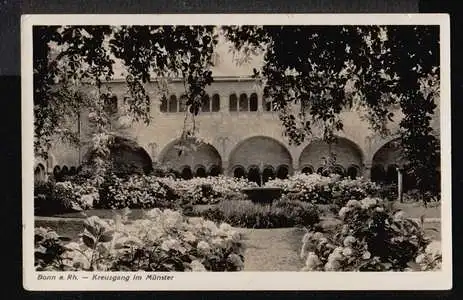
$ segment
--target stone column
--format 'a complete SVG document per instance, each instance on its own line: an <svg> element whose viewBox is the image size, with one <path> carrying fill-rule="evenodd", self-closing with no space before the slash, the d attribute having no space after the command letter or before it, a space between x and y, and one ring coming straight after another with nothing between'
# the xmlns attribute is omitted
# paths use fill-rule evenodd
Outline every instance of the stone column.
<svg viewBox="0 0 463 300"><path fill-rule="evenodd" d="M399 167L397 169L398 182L397 187L398 185L398 200L399 202L403 202L403 169Z"/></svg>
<svg viewBox="0 0 463 300"><path fill-rule="evenodd" d="M229 175L229 164L228 160L222 160L222 170L224 175Z"/></svg>
<svg viewBox="0 0 463 300"><path fill-rule="evenodd" d="M367 162L365 163L364 164L363 170L362 174L363 178L368 179L366 180L371 180L371 172L372 164L371 162Z"/></svg>

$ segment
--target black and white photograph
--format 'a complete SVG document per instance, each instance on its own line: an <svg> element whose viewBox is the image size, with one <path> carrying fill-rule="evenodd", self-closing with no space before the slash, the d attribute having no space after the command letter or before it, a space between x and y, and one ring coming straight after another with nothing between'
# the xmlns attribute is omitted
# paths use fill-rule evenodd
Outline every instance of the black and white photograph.
<svg viewBox="0 0 463 300"><path fill-rule="evenodd" d="M24 287L33 290L61 290L278 289L449 289L452 285L449 19L447 15L212 15L29 15L22 18L23 175Z"/></svg>

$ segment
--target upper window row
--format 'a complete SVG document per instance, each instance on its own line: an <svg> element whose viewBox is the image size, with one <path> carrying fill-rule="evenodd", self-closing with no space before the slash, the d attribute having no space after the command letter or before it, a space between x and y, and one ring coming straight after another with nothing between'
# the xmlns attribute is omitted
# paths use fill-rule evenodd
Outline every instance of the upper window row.
<svg viewBox="0 0 463 300"><path fill-rule="evenodd" d="M229 97L229 112L246 111L257 111L259 106L258 101L258 97L256 93L252 93L249 98L247 94L244 93L239 95L239 97L235 94L231 94ZM176 95L171 95L168 100L165 96L161 99L160 110L162 112L185 112L187 99L185 95L183 95L178 99ZM220 97L218 94L214 94L211 98L208 94L203 97L201 109L202 112L216 112L220 111ZM272 111L272 102L263 100L262 106L264 111Z"/></svg>

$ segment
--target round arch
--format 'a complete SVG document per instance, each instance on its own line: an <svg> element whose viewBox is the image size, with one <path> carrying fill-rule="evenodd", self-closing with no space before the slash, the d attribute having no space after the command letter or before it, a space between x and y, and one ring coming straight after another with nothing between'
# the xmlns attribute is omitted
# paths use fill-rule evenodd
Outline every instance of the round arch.
<svg viewBox="0 0 463 300"><path fill-rule="evenodd" d="M196 148L188 151L181 151L176 147L179 142L179 138L170 143L163 149L159 155L159 161L162 163L168 164L175 170L181 171L181 167L187 165L191 168L199 165L203 166L206 170L210 170L213 166L217 166L220 168L222 165L222 159L219 153L216 148L212 145L207 143L202 143L196 146Z"/></svg>
<svg viewBox="0 0 463 300"><path fill-rule="evenodd" d="M265 136L253 136L243 140L237 144L229 154L229 165L232 166L241 165L248 170L250 166L256 166L261 172L265 166L271 166L275 169L280 165L285 165L290 166L289 172L292 172L291 166L293 165L293 160L291 154L285 145L281 142L271 137Z"/></svg>
<svg viewBox="0 0 463 300"><path fill-rule="evenodd" d="M396 138L389 141L383 144L374 154L372 158L372 164L375 165L385 165L385 166L393 164L401 164L402 160L402 148L399 142L400 140Z"/></svg>
<svg viewBox="0 0 463 300"><path fill-rule="evenodd" d="M149 174L153 169L152 161L150 156L147 151L134 140L129 138L119 136L115 136L112 143L109 147L110 153L110 159L112 166L112 171L117 175L140 174ZM88 161L92 159L94 153L91 149L83 158Z"/></svg>
<svg viewBox="0 0 463 300"><path fill-rule="evenodd" d="M364 154L361 148L356 143L349 139L342 137L337 137L336 141L331 146L331 151L336 155L336 164L341 166L345 169L352 165L363 166ZM302 151L299 158L299 166L311 166L315 170L319 170L323 165L323 158L329 154L329 145L325 142L319 139L315 139L308 144Z"/></svg>

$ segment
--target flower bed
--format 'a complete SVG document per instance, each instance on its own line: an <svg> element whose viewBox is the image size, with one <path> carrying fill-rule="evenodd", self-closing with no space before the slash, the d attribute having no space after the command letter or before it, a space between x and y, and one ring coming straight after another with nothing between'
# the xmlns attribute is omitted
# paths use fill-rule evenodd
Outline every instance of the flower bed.
<svg viewBox="0 0 463 300"><path fill-rule="evenodd" d="M338 214L341 224L337 225L325 232L314 227L305 234L302 241L301 258L306 260L304 271L402 271L427 270L439 268L441 259L440 250L425 236L422 225L406 217L402 211L395 212L387 208L380 198L366 198L360 201L352 200L339 210ZM432 252L430 247L436 251Z"/></svg>
<svg viewBox="0 0 463 300"><path fill-rule="evenodd" d="M99 200L99 196L98 189L88 182L76 183L69 181L62 182L46 182L36 186L34 191L35 197L35 205L37 213L50 213L63 212L88 209L92 207L94 202Z"/></svg>
<svg viewBox="0 0 463 300"><path fill-rule="evenodd" d="M155 177L147 176L131 176L127 178L121 178L113 175L108 177L100 188L100 201L96 207L101 208L119 209L124 208L143 208L147 209L152 208L177 208L178 205L177 200L178 196L175 190Z"/></svg>
<svg viewBox="0 0 463 300"><path fill-rule="evenodd" d="M208 219L227 222L233 226L248 228L278 228L300 226L311 226L319 221L319 212L316 206L309 203L298 201L277 201L269 205L256 204L248 200L223 200L213 207L208 209L196 212L196 214Z"/></svg>
<svg viewBox="0 0 463 300"><path fill-rule="evenodd" d="M217 203L224 197L228 197L232 198L240 194L242 189L252 187L257 187L257 184L241 178L236 178L224 176L221 175L216 177L196 178L188 180L169 178L159 178L159 181L169 186L177 192L182 198L184 203L194 204L192 205L201 204L212 204Z"/></svg>
<svg viewBox="0 0 463 300"><path fill-rule="evenodd" d="M36 228L35 237L35 266L38 271L75 271L79 270L88 271L240 271L243 267L243 247L241 234L236 231L228 224L222 222L218 227L214 222L198 218L186 218L176 211L154 209L147 212L145 218L127 222L128 209L124 215L118 215L112 220L104 220L94 216L87 218L84 223L84 229L78 242L69 242L69 239L58 236L54 231L43 228Z"/></svg>
<svg viewBox="0 0 463 300"><path fill-rule="evenodd" d="M342 205L352 199L361 199L371 195L376 195L381 187L370 181L362 178L354 179L341 179L338 175L326 176L322 176L318 174L297 174L287 179L276 179L269 181L264 185L268 186L279 187L283 189L283 193L286 195L286 199L297 199L303 201L321 204L337 204Z"/></svg>

